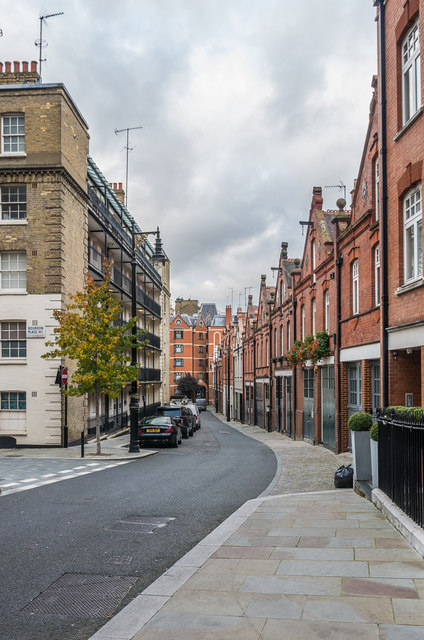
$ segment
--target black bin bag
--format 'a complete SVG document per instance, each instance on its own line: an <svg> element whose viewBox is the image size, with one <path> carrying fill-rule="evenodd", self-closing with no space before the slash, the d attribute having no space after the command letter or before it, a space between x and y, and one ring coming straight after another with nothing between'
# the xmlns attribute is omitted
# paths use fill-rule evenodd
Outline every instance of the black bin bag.
<svg viewBox="0 0 424 640"><path fill-rule="evenodd" d="M334 477L334 484L335 488L353 488L353 469L350 464L347 466L343 465L336 470Z"/></svg>

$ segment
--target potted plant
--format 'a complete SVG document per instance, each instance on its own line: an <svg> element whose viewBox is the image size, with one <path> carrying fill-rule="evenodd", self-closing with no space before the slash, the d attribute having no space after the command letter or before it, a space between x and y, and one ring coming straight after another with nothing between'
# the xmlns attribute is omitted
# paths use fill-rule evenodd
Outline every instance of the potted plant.
<svg viewBox="0 0 424 640"><path fill-rule="evenodd" d="M368 481L371 477L370 431L373 422L372 416L364 412L358 412L349 417L348 426L352 433L352 452L354 472L354 478L359 481Z"/></svg>
<svg viewBox="0 0 424 640"><path fill-rule="evenodd" d="M378 439L379 427L377 422L372 425L370 432L370 449L371 461L372 483L372 489L378 488Z"/></svg>

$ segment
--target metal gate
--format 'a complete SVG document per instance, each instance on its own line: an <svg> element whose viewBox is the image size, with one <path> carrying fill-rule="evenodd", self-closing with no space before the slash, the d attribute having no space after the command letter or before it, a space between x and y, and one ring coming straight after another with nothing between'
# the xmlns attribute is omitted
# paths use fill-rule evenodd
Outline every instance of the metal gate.
<svg viewBox="0 0 424 640"><path fill-rule="evenodd" d="M322 380L322 429L321 438L324 445L334 450L335 450L335 388L334 365L326 366L321 368Z"/></svg>
<svg viewBox="0 0 424 640"><path fill-rule="evenodd" d="M314 372L313 368L304 370L304 399L303 410L304 412L303 437L313 442L315 441L315 431L314 408Z"/></svg>

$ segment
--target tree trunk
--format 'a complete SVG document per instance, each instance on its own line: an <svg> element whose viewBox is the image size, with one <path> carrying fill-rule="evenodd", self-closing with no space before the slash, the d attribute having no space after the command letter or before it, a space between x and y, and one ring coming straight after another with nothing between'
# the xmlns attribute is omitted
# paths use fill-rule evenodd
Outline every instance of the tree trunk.
<svg viewBox="0 0 424 640"><path fill-rule="evenodd" d="M100 411L99 392L96 391L95 396L96 421L96 454L99 455L101 454L100 431Z"/></svg>

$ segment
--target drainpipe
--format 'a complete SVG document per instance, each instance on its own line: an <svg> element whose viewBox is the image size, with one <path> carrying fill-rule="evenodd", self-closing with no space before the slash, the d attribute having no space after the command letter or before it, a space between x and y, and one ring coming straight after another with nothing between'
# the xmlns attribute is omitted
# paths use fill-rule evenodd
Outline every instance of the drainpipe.
<svg viewBox="0 0 424 640"><path fill-rule="evenodd" d="M293 435L293 439L296 440L296 418L297 396L297 364L293 369ZM292 285L292 290L293 324L293 345L297 338L297 332L296 328L297 322L297 312L296 314L297 306L297 301L294 297L294 278Z"/></svg>
<svg viewBox="0 0 424 640"><path fill-rule="evenodd" d="M257 425L257 417L256 394L256 335L254 332L253 341L253 411L253 421L254 425Z"/></svg>
<svg viewBox="0 0 424 640"><path fill-rule="evenodd" d="M381 311L382 335L381 339L383 371L382 384L382 407L389 406L389 382L388 367L389 363L388 338L388 307L389 303L388 294L388 229L387 220L388 206L387 201L388 197L387 178L387 119L386 96L386 69L385 46L385 0L375 0L373 5L378 7L379 43L379 80L380 102L380 122L381 144L380 156L381 176L381 201L380 230L381 264L382 279L381 286Z"/></svg>

